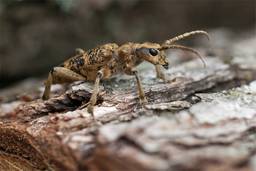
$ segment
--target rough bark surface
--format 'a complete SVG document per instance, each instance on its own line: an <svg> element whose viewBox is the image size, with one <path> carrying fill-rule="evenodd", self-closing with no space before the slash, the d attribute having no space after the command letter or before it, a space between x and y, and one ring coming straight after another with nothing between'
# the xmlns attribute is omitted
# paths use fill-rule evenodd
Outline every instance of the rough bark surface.
<svg viewBox="0 0 256 171"><path fill-rule="evenodd" d="M31 90L27 95L22 95L15 99L13 94L9 94L9 98L3 98L0 107L0 170L90 170L94 171L107 170L157 170L161 171L168 170L256 170L256 164L256 86L255 77L256 65L251 63L256 61L254 48L245 50L239 47L247 47L248 41L252 44L256 39L250 39L245 42L239 42L231 47L234 57L229 63L224 63L222 59L215 57L206 57L207 68L203 68L199 60L194 60L180 64L167 71L168 79L173 81L166 83L154 78L156 74L146 65L139 70L149 104L144 109L139 105L135 81L129 77L122 76L105 83L99 96L98 104L95 109L95 121L82 105L89 101L91 93L90 83L75 83L66 88L59 86L53 86L54 97L47 101L38 100L41 91ZM240 61L239 53L245 54L244 60ZM9 90L5 90L0 96L6 95Z"/></svg>

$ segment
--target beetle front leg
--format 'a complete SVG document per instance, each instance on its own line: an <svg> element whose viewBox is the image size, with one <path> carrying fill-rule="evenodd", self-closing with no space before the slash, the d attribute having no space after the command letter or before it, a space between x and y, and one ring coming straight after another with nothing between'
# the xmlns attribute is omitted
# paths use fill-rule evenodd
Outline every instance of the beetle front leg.
<svg viewBox="0 0 256 171"><path fill-rule="evenodd" d="M162 71L161 68L163 66L159 65L155 65L156 77L163 80L163 81L167 81L165 75Z"/></svg>

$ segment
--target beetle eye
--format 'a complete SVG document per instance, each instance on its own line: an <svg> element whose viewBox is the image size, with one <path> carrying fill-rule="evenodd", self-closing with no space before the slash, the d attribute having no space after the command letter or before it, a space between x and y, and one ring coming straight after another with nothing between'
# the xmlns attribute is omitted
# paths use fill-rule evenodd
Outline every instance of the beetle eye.
<svg viewBox="0 0 256 171"><path fill-rule="evenodd" d="M150 47L149 52L152 56L156 56L158 53L159 52L155 49L151 48Z"/></svg>

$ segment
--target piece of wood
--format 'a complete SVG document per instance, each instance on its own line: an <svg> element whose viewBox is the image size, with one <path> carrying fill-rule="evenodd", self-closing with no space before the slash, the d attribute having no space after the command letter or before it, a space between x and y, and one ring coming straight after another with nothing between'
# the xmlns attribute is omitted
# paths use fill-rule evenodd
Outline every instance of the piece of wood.
<svg viewBox="0 0 256 171"><path fill-rule="evenodd" d="M136 85L133 79L123 77L115 79L110 83L106 83L107 87L103 88L99 96L98 104L95 108L96 123L88 112L80 107L89 101L91 92L88 88L89 84L77 83L69 88L63 95L56 95L47 101L35 100L29 102L17 101L0 105L0 149L3 153L0 157L1 161L0 168L9 168L25 169L30 168L42 170L120 170L219 170L247 170L256 162L253 156L256 149L254 134L256 120L252 112L255 108L249 104L247 100L254 100L253 95L249 95L241 105L245 107L240 110L237 109L235 103L227 104L225 98L232 98L232 90L225 93L221 92L214 94L208 92L218 89L232 87L255 79L255 70L250 68L243 69L224 63L218 58L210 57L206 59L207 67L205 68L196 60L184 63L167 71L167 77L173 81L166 83L153 78L155 74L152 70L142 69L140 73L148 102L147 109L142 109L139 104L136 87L129 85ZM243 92L239 95L240 99L247 93ZM203 94L196 94L200 92L207 92ZM241 113L245 114L239 118ZM202 104L198 102L202 99ZM27 161L22 164L22 160Z"/></svg>

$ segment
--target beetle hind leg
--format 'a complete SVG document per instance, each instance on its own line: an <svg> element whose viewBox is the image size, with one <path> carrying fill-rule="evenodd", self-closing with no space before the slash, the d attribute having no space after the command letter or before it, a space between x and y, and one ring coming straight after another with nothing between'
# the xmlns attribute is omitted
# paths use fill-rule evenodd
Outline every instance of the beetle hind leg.
<svg viewBox="0 0 256 171"><path fill-rule="evenodd" d="M44 100L48 100L50 95L50 91L53 79L52 77L52 73L50 72L48 76L48 78L45 83L45 87L44 92L42 98Z"/></svg>
<svg viewBox="0 0 256 171"><path fill-rule="evenodd" d="M45 83L45 89L43 94L42 99L45 100L49 99L50 95L50 91L52 83L53 84L64 83L68 83L76 81L82 81L87 79L81 75L76 73L73 71L63 67L54 67L50 72L48 76L48 78Z"/></svg>

